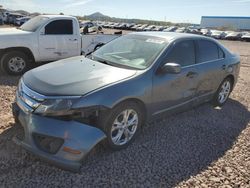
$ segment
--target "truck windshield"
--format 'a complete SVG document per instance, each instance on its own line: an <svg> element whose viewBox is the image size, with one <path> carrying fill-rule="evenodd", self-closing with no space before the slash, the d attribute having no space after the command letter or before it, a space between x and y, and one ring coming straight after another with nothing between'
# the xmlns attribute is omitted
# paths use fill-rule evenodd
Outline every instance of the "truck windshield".
<svg viewBox="0 0 250 188"><path fill-rule="evenodd" d="M34 32L50 18L42 16L38 16L36 17L35 17L30 20L21 26L20 29L24 31Z"/></svg>
<svg viewBox="0 0 250 188"><path fill-rule="evenodd" d="M168 43L165 39L151 36L147 36L132 34L120 37L117 39L110 42L102 47L92 54L92 59L98 61L102 62L106 62L114 66L121 66L130 68L135 69L145 69L151 65L162 51L166 47Z"/></svg>

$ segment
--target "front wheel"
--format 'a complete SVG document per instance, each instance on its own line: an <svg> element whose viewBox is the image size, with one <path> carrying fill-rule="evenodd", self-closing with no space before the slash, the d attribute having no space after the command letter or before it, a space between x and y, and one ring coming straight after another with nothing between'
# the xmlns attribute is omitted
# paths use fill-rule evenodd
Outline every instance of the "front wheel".
<svg viewBox="0 0 250 188"><path fill-rule="evenodd" d="M29 60L27 56L27 55L22 52L16 51L12 51L5 53L1 59L1 66L4 71L11 75L21 75L28 70L29 66Z"/></svg>
<svg viewBox="0 0 250 188"><path fill-rule="evenodd" d="M125 148L134 141L135 138L138 134L144 121L144 114L143 114L141 109L140 108L136 103L128 102L129 103L124 103L117 106L113 109L111 111L109 115L104 119L102 119L101 123L104 130L107 136L106 144L112 149L115 150L119 150Z"/></svg>
<svg viewBox="0 0 250 188"><path fill-rule="evenodd" d="M226 102L227 101L232 90L232 82L230 78L226 78L221 84L219 87L219 88L216 93L213 100L213 105L216 106L223 106Z"/></svg>

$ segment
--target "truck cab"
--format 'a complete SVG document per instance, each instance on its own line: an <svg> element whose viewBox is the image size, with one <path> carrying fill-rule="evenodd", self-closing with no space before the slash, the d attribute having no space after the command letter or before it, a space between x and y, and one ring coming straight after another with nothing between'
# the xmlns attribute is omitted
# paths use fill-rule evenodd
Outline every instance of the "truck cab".
<svg viewBox="0 0 250 188"><path fill-rule="evenodd" d="M49 62L89 53L97 48L95 47L101 44L101 45L110 41L117 37L110 35L82 36L80 32L80 28L78 20L74 17L61 15L41 15L33 18L18 28L4 28L0 29L0 66L1 70L11 75L20 75L27 71L35 62Z"/></svg>

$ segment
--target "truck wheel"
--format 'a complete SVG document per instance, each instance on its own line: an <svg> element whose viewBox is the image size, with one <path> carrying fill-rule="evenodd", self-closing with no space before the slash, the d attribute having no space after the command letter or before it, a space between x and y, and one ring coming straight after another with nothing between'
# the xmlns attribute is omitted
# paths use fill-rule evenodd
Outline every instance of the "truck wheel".
<svg viewBox="0 0 250 188"><path fill-rule="evenodd" d="M1 59L1 65L2 69L10 75L21 75L28 70L30 64L27 55L22 52L16 51L11 51L4 54Z"/></svg>
<svg viewBox="0 0 250 188"><path fill-rule="evenodd" d="M106 134L107 138L105 142L105 145L109 147L110 149L114 150L118 150L126 148L129 144L131 144L139 133L143 123L144 123L144 115L141 110L139 106L135 103L131 102L127 102L119 105L113 108L108 115L103 115L103 118L100 119L100 125Z"/></svg>

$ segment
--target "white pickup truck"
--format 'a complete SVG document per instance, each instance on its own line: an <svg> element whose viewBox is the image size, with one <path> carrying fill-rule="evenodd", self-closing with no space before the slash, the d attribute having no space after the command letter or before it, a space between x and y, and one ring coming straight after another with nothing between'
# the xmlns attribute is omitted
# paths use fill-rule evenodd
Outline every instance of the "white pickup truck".
<svg viewBox="0 0 250 188"><path fill-rule="evenodd" d="M120 36L118 35L93 34L85 35L81 34L78 20L74 17L57 15L41 15L30 20L19 28L4 28L0 29L0 69L11 75L21 75L27 70L36 62L49 62L83 54L88 54L95 50L98 47Z"/></svg>

